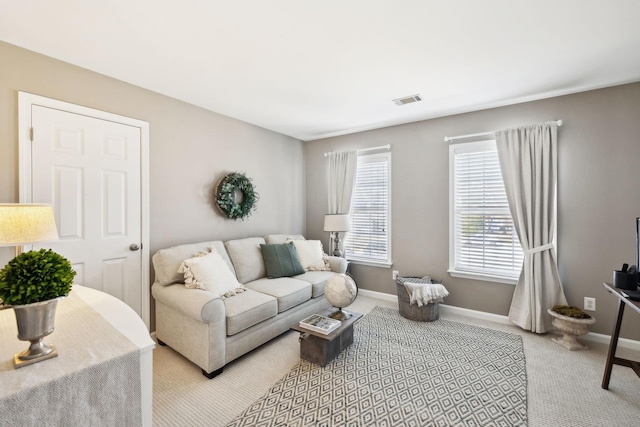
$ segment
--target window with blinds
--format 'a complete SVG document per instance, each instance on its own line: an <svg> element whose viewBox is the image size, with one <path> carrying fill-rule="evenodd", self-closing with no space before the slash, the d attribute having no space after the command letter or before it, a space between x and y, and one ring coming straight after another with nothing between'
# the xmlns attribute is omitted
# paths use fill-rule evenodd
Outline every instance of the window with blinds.
<svg viewBox="0 0 640 427"><path fill-rule="evenodd" d="M381 153L377 154L363 155L358 156L355 184L351 213L351 231L346 235L345 246L345 255L348 260L363 263L391 265L390 230L390 153Z"/></svg>
<svg viewBox="0 0 640 427"><path fill-rule="evenodd" d="M450 273L455 276L515 283L520 273L523 260L523 254L509 209L500 168L495 141L481 141L451 145L450 150L451 225L450 230Z"/></svg>

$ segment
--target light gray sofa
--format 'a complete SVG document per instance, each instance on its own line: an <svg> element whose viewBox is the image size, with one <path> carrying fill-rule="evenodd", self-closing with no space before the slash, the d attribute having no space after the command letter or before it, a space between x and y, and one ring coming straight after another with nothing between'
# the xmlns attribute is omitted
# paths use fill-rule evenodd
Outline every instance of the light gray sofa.
<svg viewBox="0 0 640 427"><path fill-rule="evenodd" d="M204 375L211 378L221 373L224 366L228 363L287 331L302 319L330 307L324 295L324 284L331 275L345 272L347 268L346 259L328 256L331 271L307 271L301 275L271 279L267 277L260 244L282 244L290 237L297 240L305 237L285 235L270 235L265 237L248 238L226 241L212 241L176 246L158 251L153 257L155 280L152 286L152 292L156 305L156 337L160 345L168 345L201 368ZM182 262L212 246L220 254L239 281L247 288L245 292L223 299L206 290L186 288L184 284L184 275L177 272Z"/></svg>

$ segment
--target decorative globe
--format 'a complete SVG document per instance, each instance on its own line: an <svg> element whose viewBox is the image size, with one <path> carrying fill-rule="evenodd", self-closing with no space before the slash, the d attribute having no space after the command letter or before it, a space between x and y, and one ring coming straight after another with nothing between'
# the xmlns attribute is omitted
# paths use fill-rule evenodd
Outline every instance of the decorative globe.
<svg viewBox="0 0 640 427"><path fill-rule="evenodd" d="M325 285L325 296L329 303L338 308L341 309L353 303L357 295L357 287L355 281L350 276L340 273L331 276L327 281ZM338 313L343 313L342 316L345 314L339 310Z"/></svg>

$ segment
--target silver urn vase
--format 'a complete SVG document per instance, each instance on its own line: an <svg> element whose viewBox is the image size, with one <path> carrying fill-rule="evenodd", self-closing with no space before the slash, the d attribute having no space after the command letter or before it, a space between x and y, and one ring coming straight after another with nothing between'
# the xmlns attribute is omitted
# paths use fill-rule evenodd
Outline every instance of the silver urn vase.
<svg viewBox="0 0 640 427"><path fill-rule="evenodd" d="M50 300L29 304L13 306L17 322L18 332L18 338L23 341L31 341L29 348L19 353L14 355L14 366L18 368L52 358L58 355L56 348L52 345L47 345L42 342L42 339L54 331L54 325L55 313L58 301L64 297L59 297Z"/></svg>

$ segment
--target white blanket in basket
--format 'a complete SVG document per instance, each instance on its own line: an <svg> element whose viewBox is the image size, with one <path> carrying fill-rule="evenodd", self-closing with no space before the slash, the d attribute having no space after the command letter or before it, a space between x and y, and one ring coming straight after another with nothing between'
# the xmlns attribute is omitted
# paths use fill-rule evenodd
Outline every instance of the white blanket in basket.
<svg viewBox="0 0 640 427"><path fill-rule="evenodd" d="M409 280L404 280L403 284L409 295L410 300L410 304L416 304L420 307L426 304L443 302L443 298L450 294L442 284L436 283L413 282Z"/></svg>

